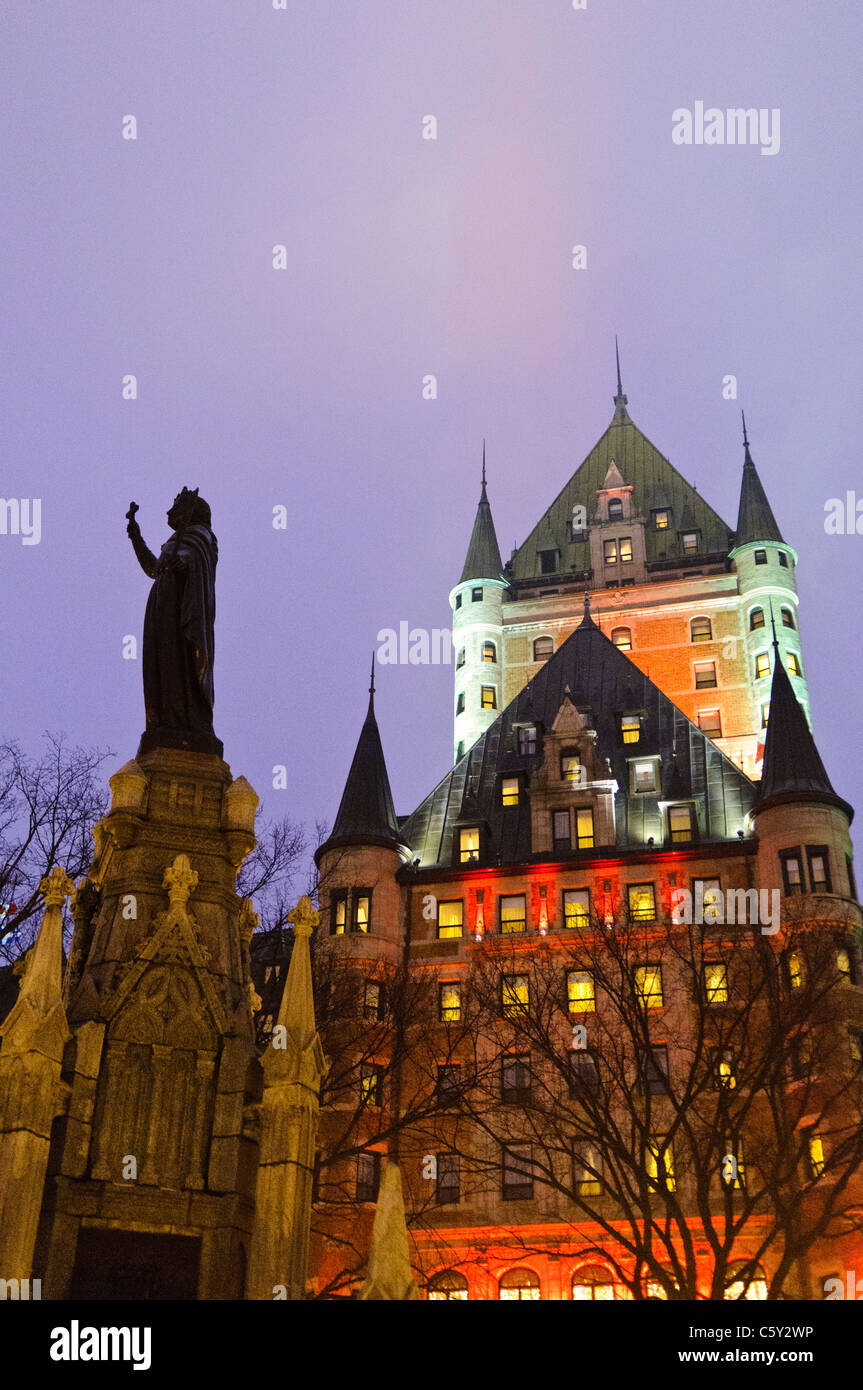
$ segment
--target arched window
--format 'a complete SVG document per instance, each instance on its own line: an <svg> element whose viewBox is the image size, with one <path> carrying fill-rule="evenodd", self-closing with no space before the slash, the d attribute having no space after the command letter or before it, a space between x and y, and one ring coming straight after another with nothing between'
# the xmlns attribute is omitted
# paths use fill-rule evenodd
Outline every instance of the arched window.
<svg viewBox="0 0 863 1390"><path fill-rule="evenodd" d="M538 1277L533 1271L526 1269L516 1269L507 1272L500 1280L499 1289L499 1296L501 1301L535 1301L540 1299L540 1282Z"/></svg>
<svg viewBox="0 0 863 1390"><path fill-rule="evenodd" d="M712 640L712 627L711 620L706 617L699 617L691 620L690 626L691 640L693 643L708 642Z"/></svg>
<svg viewBox="0 0 863 1390"><path fill-rule="evenodd" d="M609 521L621 520L623 517L623 503L621 499L613 498L608 501L608 517Z"/></svg>
<svg viewBox="0 0 863 1390"><path fill-rule="evenodd" d="M466 658L466 649L463 647L458 651L456 665L456 670L464 666Z"/></svg>
<svg viewBox="0 0 863 1390"><path fill-rule="evenodd" d="M496 644L490 641L485 641L482 645L482 662L497 663L497 657Z"/></svg>
<svg viewBox="0 0 863 1390"><path fill-rule="evenodd" d="M533 646L533 658L535 662L547 660L553 653L554 649L554 642L551 636L546 636L535 639Z"/></svg>
<svg viewBox="0 0 863 1390"><path fill-rule="evenodd" d="M627 627L617 627L611 631L611 640L614 645L622 650L632 650L632 639L631 630Z"/></svg>
<svg viewBox="0 0 863 1390"><path fill-rule="evenodd" d="M725 1301L762 1301L767 1299L767 1283L763 1269L759 1266L752 1267L748 1262L741 1261L730 1266L726 1278L724 1297ZM745 1280L742 1276L748 1268L749 1272Z"/></svg>
<svg viewBox="0 0 863 1390"><path fill-rule="evenodd" d="M468 1284L466 1278L460 1274L453 1271L445 1271L432 1277L429 1284L429 1301L468 1301Z"/></svg>
<svg viewBox="0 0 863 1390"><path fill-rule="evenodd" d="M761 607L757 607L751 610L750 615L749 627L751 631L763 628L765 625L765 618L764 611Z"/></svg>
<svg viewBox="0 0 863 1390"><path fill-rule="evenodd" d="M785 607L781 608L781 615L782 625L787 628L795 629L795 623L793 614L791 610Z"/></svg>
<svg viewBox="0 0 863 1390"><path fill-rule="evenodd" d="M574 1301L609 1301L615 1299L615 1286L613 1273L603 1266L589 1265L581 1268L574 1274L572 1282L572 1296Z"/></svg>

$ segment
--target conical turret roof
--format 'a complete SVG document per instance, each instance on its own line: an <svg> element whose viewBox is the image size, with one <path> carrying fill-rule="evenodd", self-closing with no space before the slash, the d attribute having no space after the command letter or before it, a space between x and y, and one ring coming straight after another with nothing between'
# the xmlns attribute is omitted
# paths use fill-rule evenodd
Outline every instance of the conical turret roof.
<svg viewBox="0 0 863 1390"><path fill-rule="evenodd" d="M738 547L752 542L767 541L784 542L751 455L744 417L744 445L745 453L737 522L734 544Z"/></svg>
<svg viewBox="0 0 863 1390"><path fill-rule="evenodd" d="M795 694L777 646L774 640L774 667L762 775L756 806L757 812L780 800L825 801L840 806L852 819L853 809L835 793L817 748L804 711Z"/></svg>
<svg viewBox="0 0 863 1390"><path fill-rule="evenodd" d="M395 845L401 844L382 744L374 710L374 669L373 665L369 705L331 834L325 846L330 849L336 841L368 844L389 843Z"/></svg>
<svg viewBox="0 0 863 1390"><path fill-rule="evenodd" d="M497 580L501 578L503 566L489 502L487 497L485 467L485 448L483 454L482 482L480 499L460 583L464 583L471 580Z"/></svg>

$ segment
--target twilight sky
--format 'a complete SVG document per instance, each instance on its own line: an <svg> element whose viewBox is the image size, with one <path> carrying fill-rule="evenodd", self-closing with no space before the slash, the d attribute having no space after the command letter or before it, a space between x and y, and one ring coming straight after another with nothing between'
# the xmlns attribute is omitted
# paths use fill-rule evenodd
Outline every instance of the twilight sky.
<svg viewBox="0 0 863 1390"><path fill-rule="evenodd" d="M41 543L1 534L2 732L34 749L45 728L115 749L114 767L134 755L143 724L140 663L122 659L123 636L141 632L148 585L124 532L130 498L151 549L167 539L166 510L181 485L198 486L211 505L218 541L215 726L235 775L246 774L272 813L333 820L365 710L369 659L381 627L449 627L448 591L459 577L477 503L482 436L488 438L489 492L503 555L522 540L611 420L616 331L632 418L733 527L742 461L739 407L745 407L755 460L785 537L798 551L802 647L817 741L838 792L863 809L859 706L863 537L824 534L824 501L863 486L854 440L861 438L861 53L863 14L858 0L587 0L584 12L561 0L285 0L92 0L86 5L10 0L0 21L0 172L3 194L2 497L42 499ZM448 768L451 753L452 667L387 666L380 673L377 709L398 812L411 811ZM781 151L673 144L672 111L695 104L781 109ZM273 765L288 766L289 790L272 790ZM438 376L438 400L421 399L424 374ZM722 377L738 376L739 400L722 399ZM587 269L572 269L573 244L587 245ZM121 399L125 374L137 376L138 399ZM273 506L288 508L288 530L272 529ZM421 138L425 115L437 117L438 140ZM136 116L138 140L122 139L123 117ZM287 247L287 270L272 268L275 244Z"/></svg>

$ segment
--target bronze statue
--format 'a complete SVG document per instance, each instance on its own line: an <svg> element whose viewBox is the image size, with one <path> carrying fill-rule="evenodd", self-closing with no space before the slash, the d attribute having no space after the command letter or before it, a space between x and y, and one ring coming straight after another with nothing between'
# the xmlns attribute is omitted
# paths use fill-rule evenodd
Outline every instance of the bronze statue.
<svg viewBox="0 0 863 1390"><path fill-rule="evenodd" d="M166 518L174 533L156 558L146 545L135 517L137 503L130 503L127 531L143 571L154 580L147 603L143 640L143 673L146 725L138 753L157 747L185 748L192 751L222 753L223 746L213 733L215 581L218 547L212 530L209 504L185 487L175 498Z"/></svg>

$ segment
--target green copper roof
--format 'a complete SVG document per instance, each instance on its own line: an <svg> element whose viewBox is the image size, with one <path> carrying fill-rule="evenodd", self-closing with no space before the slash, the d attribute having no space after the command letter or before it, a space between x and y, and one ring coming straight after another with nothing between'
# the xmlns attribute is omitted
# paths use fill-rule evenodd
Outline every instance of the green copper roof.
<svg viewBox="0 0 863 1390"><path fill-rule="evenodd" d="M751 456L748 441L745 445L745 457L734 545L739 546L752 542L765 541L784 542Z"/></svg>
<svg viewBox="0 0 863 1390"><path fill-rule="evenodd" d="M515 581L537 577L537 551L555 548L561 552L561 573L590 569L588 540L571 541L572 508L577 504L585 507L589 526L597 510L597 491L602 489L610 463L614 461L626 485L632 486L632 516L645 519L646 561L683 558L681 531L700 531L698 555L728 553L733 538L729 527L629 418L626 397L619 391L615 399L615 413L611 424L520 547L513 553L512 570ZM670 509L671 515L667 530L655 530L650 513L658 509ZM698 556L687 557L697 562Z"/></svg>

